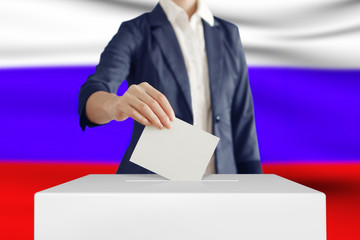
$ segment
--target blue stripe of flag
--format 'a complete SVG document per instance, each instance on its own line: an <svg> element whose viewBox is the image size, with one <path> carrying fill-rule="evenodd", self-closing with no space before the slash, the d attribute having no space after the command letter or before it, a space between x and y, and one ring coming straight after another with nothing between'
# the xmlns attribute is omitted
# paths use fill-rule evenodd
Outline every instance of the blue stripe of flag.
<svg viewBox="0 0 360 240"><path fill-rule="evenodd" d="M341 70L264 67L249 67L249 73L255 108L255 114L261 157L263 162L325 161L360 161L360 70ZM76 67L17 68L0 70L0 101L1 105L0 118L0 160L51 161L74 161L119 162L129 143L132 125L131 119L121 123L113 122L107 125L82 131L78 125L77 106L77 95L81 85L94 70L94 66L78 66ZM124 83L118 93L124 92L127 87Z"/></svg>

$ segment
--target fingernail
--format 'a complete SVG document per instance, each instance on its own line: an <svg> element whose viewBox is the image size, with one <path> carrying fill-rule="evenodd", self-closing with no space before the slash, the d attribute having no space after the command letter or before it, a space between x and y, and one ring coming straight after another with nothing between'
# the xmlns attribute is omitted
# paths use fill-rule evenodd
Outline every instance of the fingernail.
<svg viewBox="0 0 360 240"><path fill-rule="evenodd" d="M165 124L167 129L171 129L171 126L172 128L169 118L166 123L167 124Z"/></svg>

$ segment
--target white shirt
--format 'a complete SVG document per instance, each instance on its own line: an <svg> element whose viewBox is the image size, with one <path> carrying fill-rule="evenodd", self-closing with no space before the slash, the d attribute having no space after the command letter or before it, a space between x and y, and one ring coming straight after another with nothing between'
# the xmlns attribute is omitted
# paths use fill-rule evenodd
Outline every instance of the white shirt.
<svg viewBox="0 0 360 240"><path fill-rule="evenodd" d="M190 85L193 119L193 125L212 134L212 114L209 83L208 67L203 28L201 19L205 20L209 25L214 26L214 19L212 13L202 0L197 0L197 11L191 16L190 20L185 10L180 7L171 0L160 0L160 4L173 28L177 37L184 58ZM216 172L214 156L213 155L205 172L205 174L212 174Z"/></svg>

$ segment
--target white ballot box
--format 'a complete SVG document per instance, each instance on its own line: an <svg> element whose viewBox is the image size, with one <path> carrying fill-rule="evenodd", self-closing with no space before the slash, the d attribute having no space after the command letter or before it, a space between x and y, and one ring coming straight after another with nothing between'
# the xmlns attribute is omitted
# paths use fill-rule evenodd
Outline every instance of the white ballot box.
<svg viewBox="0 0 360 240"><path fill-rule="evenodd" d="M326 240L326 201L325 194L273 174L238 175L205 175L202 181L169 181L157 175L89 175L54 187L35 194L35 240L122 240L229 240L261 240L265 239L284 240Z"/></svg>

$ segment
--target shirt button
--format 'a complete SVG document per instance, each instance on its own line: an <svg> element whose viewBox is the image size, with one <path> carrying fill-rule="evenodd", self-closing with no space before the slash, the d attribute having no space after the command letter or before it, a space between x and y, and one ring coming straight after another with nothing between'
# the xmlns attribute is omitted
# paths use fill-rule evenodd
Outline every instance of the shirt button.
<svg viewBox="0 0 360 240"><path fill-rule="evenodd" d="M217 115L215 119L216 119L216 122L219 122L221 118L220 115Z"/></svg>

